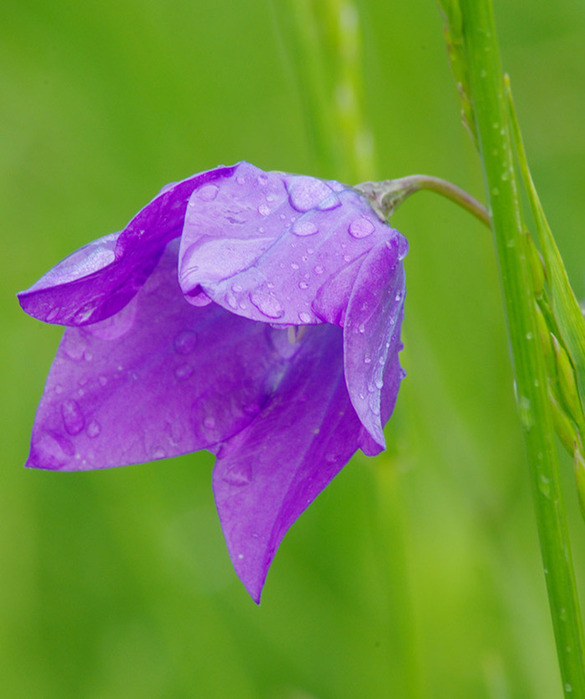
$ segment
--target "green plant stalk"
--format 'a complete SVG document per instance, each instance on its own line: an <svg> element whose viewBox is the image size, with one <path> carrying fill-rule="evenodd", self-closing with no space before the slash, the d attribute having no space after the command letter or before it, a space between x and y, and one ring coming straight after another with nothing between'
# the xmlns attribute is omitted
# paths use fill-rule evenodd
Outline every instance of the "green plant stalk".
<svg viewBox="0 0 585 699"><path fill-rule="evenodd" d="M532 483L538 531L563 687L566 696L585 697L585 676L581 622L571 557L564 507L558 474L558 465L551 412L548 401L545 362L538 342L537 323L519 197L507 106L492 8L491 0L460 0L465 57L469 71L471 93L498 260L517 390L517 403L524 434Z"/></svg>

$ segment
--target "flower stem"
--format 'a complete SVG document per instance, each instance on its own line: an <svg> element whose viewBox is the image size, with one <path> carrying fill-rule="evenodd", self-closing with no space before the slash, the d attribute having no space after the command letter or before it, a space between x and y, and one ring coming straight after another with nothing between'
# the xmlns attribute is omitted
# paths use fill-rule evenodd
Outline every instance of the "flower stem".
<svg viewBox="0 0 585 699"><path fill-rule="evenodd" d="M459 205L477 218L487 226L491 227L490 217L485 207L467 192L450 182L437 177L426 175L418 174L397 179L378 182L368 182L357 185L354 188L369 198L373 207L384 220L388 219L396 208L407 198L416 192L423 190L429 190L441 195Z"/></svg>
<svg viewBox="0 0 585 699"><path fill-rule="evenodd" d="M537 321L530 277L529 259L521 211L507 105L500 64L491 0L460 0L465 58L469 72L471 95L490 208L516 380L518 410L523 428L532 482L538 532L561 673L565 695L585 697L585 675L581 621L575 583L562 494L560 487L553 425L547 391L546 371L542 351L538 343Z"/></svg>

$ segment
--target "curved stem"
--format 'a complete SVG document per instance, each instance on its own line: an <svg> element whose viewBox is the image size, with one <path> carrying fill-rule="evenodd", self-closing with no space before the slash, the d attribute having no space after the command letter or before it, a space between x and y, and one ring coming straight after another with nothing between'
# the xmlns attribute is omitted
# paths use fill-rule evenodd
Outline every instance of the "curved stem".
<svg viewBox="0 0 585 699"><path fill-rule="evenodd" d="M437 177L419 174L391 180L387 180L380 182L368 182L357 185L354 188L369 198L378 214L385 220L390 217L396 207L401 204L404 200L416 192L423 190L432 191L445 197L460 206L473 215L491 229L491 221L485 206L464 190L448 181Z"/></svg>

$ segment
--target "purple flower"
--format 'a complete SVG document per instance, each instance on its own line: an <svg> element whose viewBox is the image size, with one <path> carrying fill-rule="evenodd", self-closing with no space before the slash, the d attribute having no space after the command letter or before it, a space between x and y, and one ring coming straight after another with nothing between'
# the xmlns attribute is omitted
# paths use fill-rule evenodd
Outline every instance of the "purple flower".
<svg viewBox="0 0 585 699"><path fill-rule="evenodd" d="M19 297L23 310L41 320L67 326L49 375L35 420L27 466L56 470L86 470L125 465L207 449L217 455L212 484L221 523L236 572L257 603L277 546L292 523L359 449L371 456L385 448L383 427L392 412L403 373L398 358L405 289L403 263L407 241L395 230L379 220L364 197L338 182L260 170L245 162L232 167L220 167L166 187L120 231L90 243L58 264Z"/></svg>

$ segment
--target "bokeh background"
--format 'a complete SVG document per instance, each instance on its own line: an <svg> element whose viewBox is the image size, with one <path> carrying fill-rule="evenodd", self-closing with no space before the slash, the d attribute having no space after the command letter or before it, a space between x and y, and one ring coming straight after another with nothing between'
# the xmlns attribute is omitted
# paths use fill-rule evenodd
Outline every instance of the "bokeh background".
<svg viewBox="0 0 585 699"><path fill-rule="evenodd" d="M61 331L24 316L14 296L70 251L103 234L120 229L164 184L217 165L247 159L260 167L344 179L318 153L307 128L306 91L290 41L286 3L251 0L85 0L4 0L0 5L0 228L1 300L0 695L8 698L261 697L284 699L379 697L557 697L560 691L526 467L517 420L499 288L490 234L468 215L432 194L420 193L395 214L393 223L410 239L404 364L409 372L388 430L389 451L374 460L357 455L289 532L275 560L259 609L253 604L232 571L214 509L210 481L212 458L206 452L163 462L94 473L60 474L24 470L31 424ZM363 110L374 138L377 169L370 177L390 178L421 172L449 178L482 198L481 167L460 121L457 95L447 62L439 10L431 0L363 0L356 2L363 39ZM583 230L585 164L585 5L577 0L527 4L524 0L495 0L504 64L511 75L533 173L577 293L585 299L585 237ZM562 458L563 479L580 588L585 580L585 527L578 512L570 461Z"/></svg>

